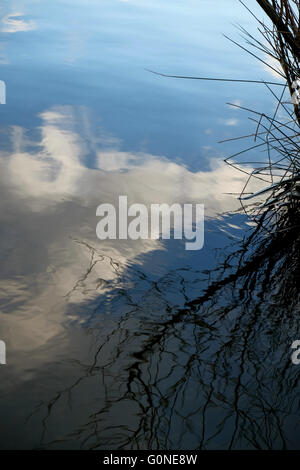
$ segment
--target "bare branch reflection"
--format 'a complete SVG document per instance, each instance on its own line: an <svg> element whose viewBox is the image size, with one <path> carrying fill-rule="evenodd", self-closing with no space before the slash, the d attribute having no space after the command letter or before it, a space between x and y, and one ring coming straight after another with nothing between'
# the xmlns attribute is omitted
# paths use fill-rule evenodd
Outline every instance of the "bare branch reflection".
<svg viewBox="0 0 300 470"><path fill-rule="evenodd" d="M35 412L43 413L43 431L41 447L55 447L62 441L66 447L76 441L84 449L279 449L294 448L299 444L297 436L299 429L299 404L298 369L290 362L290 346L300 333L298 324L299 300L299 214L289 207L279 220L278 231L267 237L259 224L245 239L238 251L229 253L217 269L203 272L186 268L174 270L155 281L133 264L124 271L120 264L83 241L75 241L90 251L91 266L73 288L84 290L94 263L108 261L117 275L109 284L99 278L99 294L94 301L72 306L72 291L68 293L71 309L75 310L91 340L90 363L75 362L79 377L60 391L46 403L40 404ZM78 407L85 403L81 424L69 432L61 431L60 439L47 441L48 420L57 419L59 401ZM260 222L264 225L268 210ZM289 224L291 230L280 230ZM91 405L91 389L94 398Z"/></svg>

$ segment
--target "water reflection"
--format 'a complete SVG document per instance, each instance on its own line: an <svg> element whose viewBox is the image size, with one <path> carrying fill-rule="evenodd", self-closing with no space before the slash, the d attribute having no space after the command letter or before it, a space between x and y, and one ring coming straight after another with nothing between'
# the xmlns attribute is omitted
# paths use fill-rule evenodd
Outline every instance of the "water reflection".
<svg viewBox="0 0 300 470"><path fill-rule="evenodd" d="M117 204L118 194L127 194L129 203L138 202L148 205L152 203L197 202L206 204L206 217L216 217L231 205L234 211L239 205L233 196L222 194L234 191L239 193L244 179L228 166L215 162L213 171L193 173L184 167L160 157L144 154L136 154L113 149L116 139L106 135L93 138L90 134L86 110L60 107L41 113L40 139L35 142L28 138L24 129L17 127L11 129L11 143L7 142L8 152L2 152L1 165L1 211L3 219L2 270L2 282L5 295L4 312L11 310L11 302L20 304L20 312L15 308L14 319L21 336L26 336L27 329L17 316L28 313L27 323L29 337L35 331L45 333L34 335L35 339L29 348L50 338L53 334L53 318L46 313L54 309L58 315L59 309L53 305L67 293L82 275L83 267L90 264L90 252L79 248L74 239L83 240L102 250L105 255L125 264L129 262L133 263L140 254L163 249L165 245L159 240L119 241L97 241L95 231L97 222L96 209L99 203L106 202ZM95 269L95 276L115 279L115 271L99 262ZM34 307L34 312L38 308L41 325L32 311L32 302L39 305ZM14 342L24 346L15 331ZM79 135L76 131L77 126L87 129ZM30 297L30 309L24 303L26 296ZM33 298L31 291L33 287L38 300ZM56 319L56 327L60 330L60 320ZM93 168L86 167L88 160ZM15 223L10 223L12 216Z"/></svg>
<svg viewBox="0 0 300 470"><path fill-rule="evenodd" d="M47 22L35 1L30 2L32 17L20 8L6 8L0 28L13 39L8 54L2 42L0 62L12 66L4 69L10 92L7 107L1 117L0 185L1 291L0 337L7 344L7 366L0 368L1 448L199 449L298 448L298 369L290 364L290 344L300 336L296 319L298 311L299 250L297 230L279 231L270 239L259 228L252 227L235 197L245 185L244 175L217 159L212 136L230 138L234 126L244 127L234 110L218 110L224 101L240 103L241 89L215 89L189 83L164 81L143 72L145 66L172 73L201 74L204 62L212 75L234 76L234 69L254 79L260 76L256 65L249 68L249 58L236 59L216 36L223 30L225 18L239 21L238 9L204 1L207 19L199 30L200 10L194 0L190 9L181 2L155 2L142 8L138 2L115 2L123 7L112 15L110 2L89 0L87 9L80 0L73 2L53 2L54 7L46 9ZM204 203L206 208L205 249L196 253L186 252L180 240L99 241L96 237L96 208L101 202L117 204L120 193L128 196L128 203ZM264 94L260 88L255 96L261 105ZM202 55L198 65L193 68L199 50ZM161 49L163 32L168 45ZM136 40L143 28L143 41ZM251 189L260 190L259 180ZM73 23L69 25L71 3ZM246 89L243 100L251 93Z"/></svg>
<svg viewBox="0 0 300 470"><path fill-rule="evenodd" d="M83 448L152 449L279 449L298 448L298 405L299 393L297 369L291 366L289 347L300 331L294 316L299 308L299 295L297 287L299 276L299 237L296 229L280 231L271 240L265 238L258 227L240 246L240 252L229 254L217 270L174 269L155 281L141 269L131 265L123 275L117 261L107 259L118 277L107 293L92 301L70 306L71 312L82 319L90 339L92 356L89 361L75 361L78 375L67 387L58 389L49 400L40 404L31 419L44 418L40 444L42 448L79 445ZM91 256L91 267L73 288L83 291L94 265L105 260L92 247L85 245ZM66 415L74 415L74 408L84 409L85 419L65 430ZM63 426L59 441L53 431L54 424ZM68 404L70 409L60 416L61 407Z"/></svg>
<svg viewBox="0 0 300 470"><path fill-rule="evenodd" d="M4 420L8 437L5 446L48 448L166 448L170 449L221 448L280 448L298 446L293 427L297 425L297 369L290 366L289 347L299 332L294 320L297 298L295 278L298 273L298 234L294 231L281 233L269 243L256 228L243 242L248 220L239 211L239 204L233 196L225 193L239 192L244 183L243 175L228 166L215 162L210 172L193 173L180 164L148 154L124 152L115 147L121 143L102 129L98 136L91 134L87 109L60 106L41 113L37 140L30 139L21 127L12 128L6 151L1 154L2 271L1 276L2 305L1 334L9 351L9 366L3 371L2 394L10 394L10 400L5 402L4 417L12 412L9 424ZM197 202L206 204L206 249L195 255L184 251L184 244L179 241L97 241L95 234L97 205L102 202L117 202L116 188L132 202L150 203ZM24 437L24 428L31 431ZM286 298L292 299L287 307Z"/></svg>

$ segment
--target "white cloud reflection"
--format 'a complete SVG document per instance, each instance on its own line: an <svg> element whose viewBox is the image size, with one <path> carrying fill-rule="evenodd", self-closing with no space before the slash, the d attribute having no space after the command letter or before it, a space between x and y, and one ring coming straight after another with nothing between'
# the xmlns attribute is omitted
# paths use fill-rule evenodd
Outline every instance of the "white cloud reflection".
<svg viewBox="0 0 300 470"><path fill-rule="evenodd" d="M272 77L276 78L281 81L284 81L282 74L284 74L280 63L278 60L272 57L267 54L265 54L264 58L265 64L263 64L263 66L264 70L268 72Z"/></svg>
<svg viewBox="0 0 300 470"><path fill-rule="evenodd" d="M16 13L11 13L7 15L2 18L1 23L2 23L0 28L1 32L8 33L14 33L28 31L35 29L35 24L32 20L28 20L26 21L23 17L23 13L19 12L14 12Z"/></svg>
<svg viewBox="0 0 300 470"><path fill-rule="evenodd" d="M126 194L135 202L147 203L164 202L169 203L178 202L205 202L208 216L213 216L219 212L236 209L239 205L236 199L231 197L224 197L224 193L233 192L239 193L244 183L244 176L219 160L212 158L210 171L191 172L183 165L171 161L163 157L142 153L124 152L113 146L117 139L104 137L104 147L100 138L92 137L87 120L87 115L83 109L77 115L72 107L58 107L40 114L41 121L39 142L35 142L36 152L26 150L30 143L19 128L12 128L13 145L15 150L9 155L9 159L2 161L2 173L16 192L22 193L35 209L43 210L54 202L59 203L62 197L70 198L74 197L89 201L96 200L109 202L115 199L116 194ZM89 134L89 144L93 151L92 160L92 168L88 168L88 162L91 157L84 133Z"/></svg>
<svg viewBox="0 0 300 470"><path fill-rule="evenodd" d="M58 107L41 113L40 139L31 142L23 128L17 127L11 129L11 143L12 151L0 152L1 206L3 232L0 253L2 260L2 278L0 286L3 296L2 311L0 318L3 331L13 331L9 345L15 351L30 351L41 347L55 337L65 334L64 323L69 299L64 297L76 284L90 264L90 251L74 242L74 238L84 241L122 263L135 263L138 255L162 248L163 244L160 240L118 241L99 241L96 237L96 209L99 204L105 202L117 205L118 195L127 194L129 203L137 202L149 205L153 203L205 203L206 216L216 217L222 212L239 208L239 204L235 197L223 193L239 193L245 182L243 174L216 160L211 161L211 171L193 173L184 166L162 157L143 153L125 152L111 146L119 141L103 133L93 136L91 122L85 109L77 110L71 107ZM100 294L96 287L100 279L110 280L116 276L109 263L104 261L96 265L84 290L84 299L81 291L75 291L71 298L72 303L91 300ZM51 360L39 353L36 360L41 361ZM22 362L21 354L16 354L13 360ZM94 168L86 167L89 161ZM105 136L101 142L101 134ZM6 315L12 311L14 315Z"/></svg>

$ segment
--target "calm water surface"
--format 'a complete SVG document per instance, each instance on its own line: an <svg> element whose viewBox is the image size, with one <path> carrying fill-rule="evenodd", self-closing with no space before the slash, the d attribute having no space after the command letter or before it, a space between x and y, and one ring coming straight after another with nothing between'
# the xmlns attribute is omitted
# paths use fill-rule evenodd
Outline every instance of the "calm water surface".
<svg viewBox="0 0 300 470"><path fill-rule="evenodd" d="M257 247L251 245L239 252L252 229L236 198L245 182L244 174L223 163L223 158L243 148L239 141L220 145L218 141L254 131L246 113L226 105L226 101L265 111L275 107L264 86L169 79L153 75L145 69L166 73L248 79L279 80L255 60L223 38L222 33L239 38L232 23L238 23L253 32L256 26L243 7L236 0L139 0L46 0L2 1L0 7L0 79L7 83L7 104L0 107L0 135L1 223L0 228L1 290L0 337L7 345L7 365L0 365L0 446L4 449L240 449L299 448L299 402L298 369L290 363L290 345L299 335L295 303L288 301L286 267L295 261L289 252L281 270L271 278L268 257L256 271L253 266L239 274L240 259L235 253L255 258ZM201 251L188 252L180 240L98 240L96 236L96 207L101 203L117 203L119 195L127 195L129 203L205 203L205 245ZM296 298L296 279L288 277L289 298Z"/></svg>

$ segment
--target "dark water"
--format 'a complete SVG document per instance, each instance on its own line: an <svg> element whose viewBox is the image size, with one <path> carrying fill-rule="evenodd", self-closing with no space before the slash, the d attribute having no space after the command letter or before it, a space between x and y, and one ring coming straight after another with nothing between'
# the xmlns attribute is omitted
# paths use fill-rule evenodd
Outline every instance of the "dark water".
<svg viewBox="0 0 300 470"><path fill-rule="evenodd" d="M168 79L149 74L145 68L165 73L276 80L263 66L224 39L222 33L238 36L231 23L239 22L251 31L256 27L243 7L234 0L144 1L93 0L49 1L1 1L0 46L1 78L7 85L7 104L0 107L1 246L1 307L0 338L7 346L7 365L0 365L0 443L2 449L247 449L299 448L299 368L290 362L291 343L299 338L298 315L298 241L291 236L277 240L272 244L258 234L249 240L253 228L234 194L241 192L246 175L223 163L223 158L240 149L240 142L217 145L217 141L253 131L247 115L224 104L232 101L261 110L275 108L263 85L228 84ZM117 203L118 195L127 195L130 203L205 203L205 245L201 251L186 251L182 240L98 240L96 236L96 207L101 203Z"/></svg>

